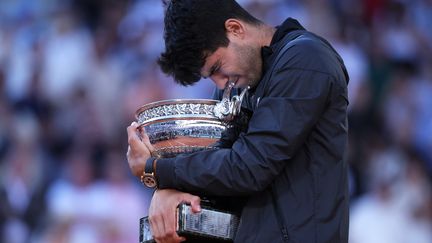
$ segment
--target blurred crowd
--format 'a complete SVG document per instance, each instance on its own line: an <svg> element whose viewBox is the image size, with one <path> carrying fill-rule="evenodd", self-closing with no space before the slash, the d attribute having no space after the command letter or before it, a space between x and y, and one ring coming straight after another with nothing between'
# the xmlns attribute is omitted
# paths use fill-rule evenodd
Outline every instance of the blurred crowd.
<svg viewBox="0 0 432 243"><path fill-rule="evenodd" d="M156 61L163 48L163 8L160 0L32 0L0 0L0 243L115 243L138 242L138 219L147 214L151 192L143 187L129 172L125 155L127 147L126 128L131 122L138 107L152 101L177 98L210 98L213 88L212 82L206 79L191 87L181 87L159 71ZM343 58L350 74L349 95L350 136L347 157L350 167L350 192L351 198L350 243L432 243L432 31L432 0L238 0L243 6L264 21L275 26L288 17L297 18L307 29L327 38Z"/></svg>

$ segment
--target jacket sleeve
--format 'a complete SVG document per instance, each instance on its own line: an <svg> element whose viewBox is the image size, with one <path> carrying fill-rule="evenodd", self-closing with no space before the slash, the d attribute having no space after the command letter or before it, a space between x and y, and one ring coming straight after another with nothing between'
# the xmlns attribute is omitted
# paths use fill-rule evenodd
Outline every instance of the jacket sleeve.
<svg viewBox="0 0 432 243"><path fill-rule="evenodd" d="M189 192L201 192L205 191L207 195L226 196L233 196L248 195L265 189L289 162L303 143L324 110L332 87L332 79L330 75L320 72L297 69L281 69L275 73L270 84L266 97L261 99L251 118L247 133L240 136L230 149L222 149L198 152L193 154L179 156L167 159L159 159L157 163L156 172L159 188L172 188Z"/></svg>

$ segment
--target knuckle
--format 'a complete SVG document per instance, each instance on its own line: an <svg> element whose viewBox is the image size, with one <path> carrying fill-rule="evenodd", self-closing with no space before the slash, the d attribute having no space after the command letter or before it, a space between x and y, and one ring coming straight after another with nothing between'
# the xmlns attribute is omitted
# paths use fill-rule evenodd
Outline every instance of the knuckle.
<svg viewBox="0 0 432 243"><path fill-rule="evenodd" d="M151 223L155 223L162 217L159 215L154 213L150 213L148 217L148 218Z"/></svg>
<svg viewBox="0 0 432 243"><path fill-rule="evenodd" d="M176 232L172 229L168 229L165 233L165 236L168 238L173 238L175 236Z"/></svg>
<svg viewBox="0 0 432 243"><path fill-rule="evenodd" d="M162 242L164 238L160 235L159 234L155 234L154 236L153 234L153 238L157 241L155 242Z"/></svg>
<svg viewBox="0 0 432 243"><path fill-rule="evenodd" d="M131 136L128 138L128 142L130 145L136 140L135 137Z"/></svg>

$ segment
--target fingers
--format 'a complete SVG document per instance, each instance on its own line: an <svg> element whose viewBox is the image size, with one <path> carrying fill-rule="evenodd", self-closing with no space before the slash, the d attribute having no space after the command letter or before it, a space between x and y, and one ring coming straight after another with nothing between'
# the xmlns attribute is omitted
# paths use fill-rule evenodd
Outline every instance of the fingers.
<svg viewBox="0 0 432 243"><path fill-rule="evenodd" d="M140 176L144 170L145 164L147 160L151 155L151 150L149 149L147 144L151 144L147 137L143 140L147 142L143 142L138 134L138 124L134 121L128 128L127 126L128 142L129 144L127 154L128 164L134 176Z"/></svg>
<svg viewBox="0 0 432 243"><path fill-rule="evenodd" d="M158 202L158 196L157 198L158 191L159 190L157 190L152 198L149 210L149 219L150 227L153 237L155 240L160 242L164 234L164 224L163 215L164 209L161 209L161 206L165 206Z"/></svg>
<svg viewBox="0 0 432 243"><path fill-rule="evenodd" d="M198 196L194 196L192 194L189 200L189 204L190 202L191 208L193 213L199 213L201 210L200 202L200 198Z"/></svg>
<svg viewBox="0 0 432 243"><path fill-rule="evenodd" d="M141 143L141 140L139 136L137 130L138 132L138 124L135 122L134 122L129 126L127 127L128 141L129 145L135 146L139 146L139 143Z"/></svg>
<svg viewBox="0 0 432 243"><path fill-rule="evenodd" d="M176 190L170 189L159 189L155 191L150 204L149 215L150 226L152 231L153 236L157 242L181 242L187 239L183 237L178 235L177 232L178 219L176 214L176 210L179 204L184 202L192 205L194 212L200 212L200 198L191 194L182 192Z"/></svg>
<svg viewBox="0 0 432 243"><path fill-rule="evenodd" d="M136 146L141 146L142 143L144 143L148 151L152 153L156 152L154 147L150 142L150 140L147 134L144 129L139 127L138 123L134 122L132 122L132 123L128 128L127 126L128 139L129 145Z"/></svg>
<svg viewBox="0 0 432 243"><path fill-rule="evenodd" d="M170 220L170 213L166 214L166 209L165 212L156 212L156 214L149 216L150 225L152 230L153 236L158 242L165 242L171 237L172 237L173 232L170 232L170 229L174 227L169 227L169 225L172 220ZM175 216L174 212L172 214Z"/></svg>
<svg viewBox="0 0 432 243"><path fill-rule="evenodd" d="M146 129L140 129L141 138L143 143L145 144L147 148L150 152L152 154L154 154L155 150L154 146L150 143L150 140L145 130Z"/></svg>
<svg viewBox="0 0 432 243"><path fill-rule="evenodd" d="M163 224L159 223L162 221L155 218L153 217L155 216L149 216L149 218L150 230L152 235L155 240L158 239L160 239L161 234L162 236L163 228Z"/></svg>
<svg viewBox="0 0 432 243"><path fill-rule="evenodd" d="M161 190L157 190L154 195L151 202L149 213L149 219L151 231L154 239L158 242L168 243L170 242L174 242L178 243L187 240L183 237L178 236L177 231L177 217L175 212L177 203L176 203L175 196L170 196L169 190ZM158 192L162 191L162 193Z"/></svg>
<svg viewBox="0 0 432 243"><path fill-rule="evenodd" d="M171 214L167 214L163 221L165 234L163 238L168 242L181 242L183 237L180 237L177 233L177 226L178 222L177 221L177 217L175 213Z"/></svg>
<svg viewBox="0 0 432 243"><path fill-rule="evenodd" d="M180 192L179 199L179 201L190 205L193 213L197 213L201 211L201 207L200 204L201 200L200 197L193 195L188 193Z"/></svg>

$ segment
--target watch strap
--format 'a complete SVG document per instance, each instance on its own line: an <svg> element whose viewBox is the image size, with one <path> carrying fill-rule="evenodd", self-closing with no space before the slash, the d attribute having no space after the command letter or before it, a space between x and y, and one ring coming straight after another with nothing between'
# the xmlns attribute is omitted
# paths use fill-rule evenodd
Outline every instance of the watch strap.
<svg viewBox="0 0 432 243"><path fill-rule="evenodd" d="M155 173L154 168L154 160L155 162L156 158L152 157L148 159L147 159L144 170L144 173L149 174L153 173L153 174Z"/></svg>
<svg viewBox="0 0 432 243"><path fill-rule="evenodd" d="M152 188L157 187L157 183L155 175L154 166L154 165L156 158L152 157L147 160L144 169L144 171L141 176L141 182L146 186L150 188Z"/></svg>

